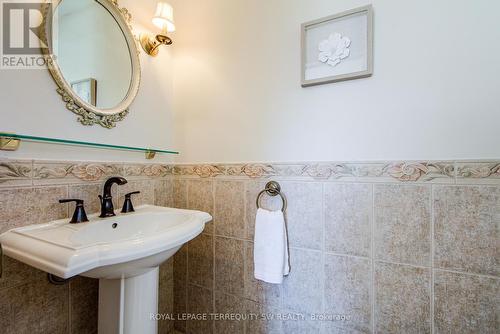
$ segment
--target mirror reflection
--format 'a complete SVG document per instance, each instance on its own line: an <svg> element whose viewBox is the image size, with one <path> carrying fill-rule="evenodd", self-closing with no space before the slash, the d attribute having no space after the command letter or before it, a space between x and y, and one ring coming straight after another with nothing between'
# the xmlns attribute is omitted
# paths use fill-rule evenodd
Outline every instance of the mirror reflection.
<svg viewBox="0 0 500 334"><path fill-rule="evenodd" d="M132 61L127 41L120 27L108 10L95 0L62 0L58 6L54 15L55 31L53 45L57 63L65 80L72 89L83 101L100 109L111 109L120 104L126 97L130 87L132 78Z"/></svg>

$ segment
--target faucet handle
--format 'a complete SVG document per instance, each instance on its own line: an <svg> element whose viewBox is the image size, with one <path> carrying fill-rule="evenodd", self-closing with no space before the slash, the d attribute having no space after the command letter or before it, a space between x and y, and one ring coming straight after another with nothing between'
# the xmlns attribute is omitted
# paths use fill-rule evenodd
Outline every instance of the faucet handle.
<svg viewBox="0 0 500 334"><path fill-rule="evenodd" d="M89 221L86 214L84 207L84 200L78 199L62 199L58 201L60 202L58 203L63 203L76 202L76 206L72 218L70 222L72 224L87 222Z"/></svg>
<svg viewBox="0 0 500 334"><path fill-rule="evenodd" d="M136 194L140 194L140 191L135 191L127 194L125 194L125 198L124 203L122 208L121 213L126 213L133 212L135 211L131 200L131 196Z"/></svg>

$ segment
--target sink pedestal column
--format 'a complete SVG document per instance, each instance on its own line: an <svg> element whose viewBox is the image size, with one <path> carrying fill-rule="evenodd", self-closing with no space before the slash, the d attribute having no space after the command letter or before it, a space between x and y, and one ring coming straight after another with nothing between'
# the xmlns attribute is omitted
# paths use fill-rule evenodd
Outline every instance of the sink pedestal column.
<svg viewBox="0 0 500 334"><path fill-rule="evenodd" d="M135 277L116 279L99 279L99 307L98 330L99 334L157 334L157 322L154 317L158 309L158 298L159 266L146 273Z"/></svg>

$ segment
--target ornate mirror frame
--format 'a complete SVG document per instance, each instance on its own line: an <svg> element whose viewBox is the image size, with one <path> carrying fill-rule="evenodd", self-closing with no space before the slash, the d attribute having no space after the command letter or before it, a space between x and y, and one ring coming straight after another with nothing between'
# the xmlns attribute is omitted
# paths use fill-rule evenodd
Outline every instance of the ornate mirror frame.
<svg viewBox="0 0 500 334"><path fill-rule="evenodd" d="M131 20L131 15L126 8L123 8L118 5L118 0L94 0L105 8L112 15L122 31L125 37L128 47L131 59L132 73L131 83L126 96L123 101L113 108L105 109L100 109L82 100L72 89L70 85L65 79L57 63L57 60L52 53L52 41L48 41L48 36L52 36L51 32L53 14L48 11L53 10L64 0L47 0L43 9L43 22L41 26L41 33L42 39L48 47L48 49L41 49L45 56L47 66L50 73L58 87L57 91L61 96L66 108L78 116L78 121L84 125L91 126L97 124L109 129L114 128L117 122L121 121L128 115L130 106L137 95L139 89L141 78L141 71L139 57L139 50L132 31ZM53 7L47 5L52 3Z"/></svg>

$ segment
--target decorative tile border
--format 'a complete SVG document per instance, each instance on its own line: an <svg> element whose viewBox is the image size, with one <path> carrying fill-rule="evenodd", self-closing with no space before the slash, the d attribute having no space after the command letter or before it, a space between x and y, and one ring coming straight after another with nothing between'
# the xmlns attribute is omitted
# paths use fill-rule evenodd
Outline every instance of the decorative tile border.
<svg viewBox="0 0 500 334"><path fill-rule="evenodd" d="M492 163L484 162L481 163L458 163L457 168L457 177L462 178L473 178L477 179L490 178L496 178L500 179L500 162L490 162Z"/></svg>
<svg viewBox="0 0 500 334"><path fill-rule="evenodd" d="M32 165L32 161L10 161L0 160L0 186L7 186L13 184L27 185L31 184L33 166Z"/></svg>
<svg viewBox="0 0 500 334"><path fill-rule="evenodd" d="M33 164L33 180L34 184L77 182L93 182L101 180L111 176L122 175L122 165L120 164L73 162L41 162L35 161Z"/></svg>
<svg viewBox="0 0 500 334"><path fill-rule="evenodd" d="M432 163L423 162L421 163L414 163L398 162L396 163L330 163L308 164L244 164L240 165L234 164L224 165L220 164L194 165L175 165L173 168L174 175L185 176L196 176L204 178L208 177L227 176L245 176L251 178L261 178L277 176L284 177L305 177L314 179L325 180L376 178L389 178L393 180L404 182L419 181L430 181L438 179L454 179L455 175L454 162Z"/></svg>
<svg viewBox="0 0 500 334"><path fill-rule="evenodd" d="M172 165L156 164L125 164L123 167L123 176L128 177L152 177L150 178L164 177L172 175Z"/></svg>
<svg viewBox="0 0 500 334"><path fill-rule="evenodd" d="M28 161L8 160L0 160L0 187L35 184L78 183L102 181L111 176L122 176L132 178L159 178L175 176L208 178L217 177L238 177L253 178L288 177L318 180L373 182L402 182L406 183L417 182L451 183L470 182L500 182L500 162L455 162L451 161L433 162L408 162L342 163L267 163L231 164L131 164L96 162Z"/></svg>

